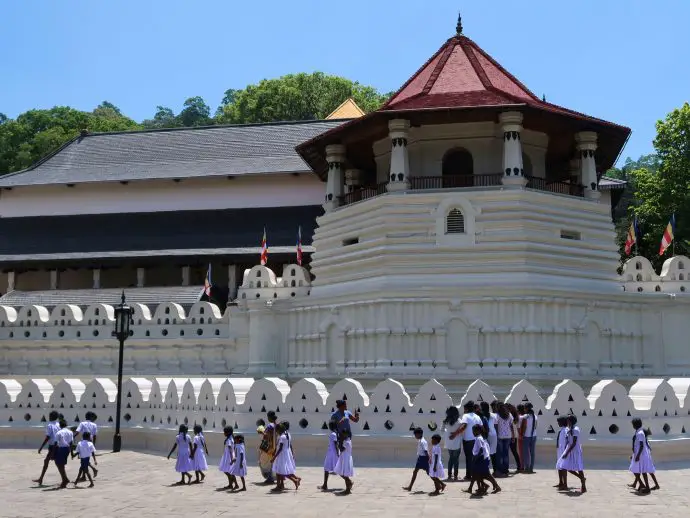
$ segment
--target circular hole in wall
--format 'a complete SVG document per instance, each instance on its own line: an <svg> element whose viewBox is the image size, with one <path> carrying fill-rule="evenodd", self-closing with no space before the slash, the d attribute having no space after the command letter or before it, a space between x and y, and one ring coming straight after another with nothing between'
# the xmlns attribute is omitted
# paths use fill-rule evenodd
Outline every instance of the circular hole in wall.
<svg viewBox="0 0 690 518"><path fill-rule="evenodd" d="M609 432L612 434L617 434L619 430L619 428L616 424L612 424L609 428Z"/></svg>
<svg viewBox="0 0 690 518"><path fill-rule="evenodd" d="M384 427L388 430L389 430L393 429L394 425L394 424L391 420L387 420L384 424Z"/></svg>
<svg viewBox="0 0 690 518"><path fill-rule="evenodd" d="M225 418L224 417L221 421L221 425L224 429L227 424L227 422Z"/></svg>
<svg viewBox="0 0 690 518"><path fill-rule="evenodd" d="M132 416L128 413L127 413L123 416L126 422L129 422L130 421Z"/></svg>
<svg viewBox="0 0 690 518"><path fill-rule="evenodd" d="M28 338L30 337L30 333L29 331L25 331L24 334L25 337Z"/></svg>
<svg viewBox="0 0 690 518"><path fill-rule="evenodd" d="M303 418L299 420L299 426L303 429L307 428L309 424L307 419Z"/></svg>
<svg viewBox="0 0 690 518"><path fill-rule="evenodd" d="M662 429L663 429L664 433L668 435L671 430L671 428L669 424L667 423L665 423Z"/></svg>
<svg viewBox="0 0 690 518"><path fill-rule="evenodd" d="M26 421L30 421L31 419L31 415L28 413L27 412L24 416L24 420Z"/></svg>
<svg viewBox="0 0 690 518"><path fill-rule="evenodd" d="M197 335L201 336L203 334L203 330L200 328L198 328L196 332L197 332Z"/></svg>
<svg viewBox="0 0 690 518"><path fill-rule="evenodd" d="M93 335L94 337L98 337L99 335L99 331L97 330L93 330Z"/></svg>
<svg viewBox="0 0 690 518"><path fill-rule="evenodd" d="M59 337L64 337L64 331L62 330L60 330L58 334L59 334Z"/></svg>
<svg viewBox="0 0 690 518"><path fill-rule="evenodd" d="M161 333L162 333L163 336L167 336L168 335L168 331L165 329L163 329Z"/></svg>
<svg viewBox="0 0 690 518"><path fill-rule="evenodd" d="M436 422L430 421L427 426L430 431L436 431L438 426Z"/></svg>

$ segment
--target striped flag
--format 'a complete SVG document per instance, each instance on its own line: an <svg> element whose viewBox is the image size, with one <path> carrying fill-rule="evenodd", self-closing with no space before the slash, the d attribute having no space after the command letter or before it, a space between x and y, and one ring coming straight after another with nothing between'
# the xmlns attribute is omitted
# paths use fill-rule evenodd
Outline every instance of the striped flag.
<svg viewBox="0 0 690 518"><path fill-rule="evenodd" d="M661 242L660 247L659 255L663 255L668 247L671 245L674 240L675 224L676 226L675 218L675 214L672 215L663 234Z"/></svg>
<svg viewBox="0 0 690 518"><path fill-rule="evenodd" d="M204 292L206 296L210 298L211 296L212 281L211 280L211 264L209 263L204 283Z"/></svg>
<svg viewBox="0 0 690 518"><path fill-rule="evenodd" d="M301 242L301 226L299 226L298 229L298 235L297 239L296 252L297 262L301 267L303 258Z"/></svg>
<svg viewBox="0 0 690 518"><path fill-rule="evenodd" d="M261 248L260 263L261 265L265 265L267 264L268 256L268 250L266 233L265 226L264 228L263 235L261 243Z"/></svg>
<svg viewBox="0 0 690 518"><path fill-rule="evenodd" d="M625 244L625 255L631 255L633 247L638 241L639 230L638 225L637 216L635 216L627 234Z"/></svg>

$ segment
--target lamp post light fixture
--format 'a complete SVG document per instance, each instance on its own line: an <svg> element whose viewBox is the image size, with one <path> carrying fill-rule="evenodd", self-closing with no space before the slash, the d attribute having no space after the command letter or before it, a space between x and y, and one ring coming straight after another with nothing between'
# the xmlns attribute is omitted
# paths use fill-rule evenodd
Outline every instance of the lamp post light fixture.
<svg viewBox="0 0 690 518"><path fill-rule="evenodd" d="M115 432L113 442L113 452L120 452L122 443L120 431L121 415L121 402L122 384L123 366L124 344L126 340L130 335L130 325L132 322L133 309L125 303L125 295L123 290L120 304L114 308L115 318L115 328L113 335L119 340L119 352L118 375L116 405L116 409Z"/></svg>

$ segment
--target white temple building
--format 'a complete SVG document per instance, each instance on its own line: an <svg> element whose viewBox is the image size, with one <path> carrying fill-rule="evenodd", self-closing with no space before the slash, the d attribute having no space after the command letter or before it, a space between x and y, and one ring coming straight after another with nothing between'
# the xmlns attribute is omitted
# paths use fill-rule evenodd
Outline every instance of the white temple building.
<svg viewBox="0 0 690 518"><path fill-rule="evenodd" d="M0 177L0 262L3 270L0 303L0 375L112 375L118 346L112 337L113 309L122 288L135 309L132 337L126 342L125 369L128 374L185 376L274 375L291 380L301 377L418 380L503 379L619 379L690 374L690 335L689 258L673 257L657 275L646 258L632 257L618 276L619 258L611 212L625 184L601 176L618 159L631 130L539 99L459 29L378 111L347 119L81 135L29 169ZM269 264L259 265L260 240L265 226L268 238ZM303 265L294 264L298 227L302 230ZM211 297L202 294L208 263L212 273Z"/></svg>

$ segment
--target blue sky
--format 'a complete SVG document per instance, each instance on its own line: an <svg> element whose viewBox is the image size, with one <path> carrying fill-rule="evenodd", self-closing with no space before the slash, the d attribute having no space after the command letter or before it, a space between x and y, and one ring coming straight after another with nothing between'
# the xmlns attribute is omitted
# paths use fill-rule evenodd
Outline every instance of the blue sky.
<svg viewBox="0 0 690 518"><path fill-rule="evenodd" d="M466 33L538 95L546 94L548 101L631 127L634 131L622 157L651 153L656 121L690 98L690 38L687 34L690 0L661 0L653 4L647 0L509 1L429 1L351 0L337 3L320 0L247 2L214 0L60 0L0 1L0 111L13 118L27 109L67 105L87 111L107 99L136 121L152 117L158 104L180 111L184 98L201 95L214 110L227 88L240 88L260 80L295 72L320 70L369 84L384 92L396 89L454 32L458 9L462 10Z"/></svg>

